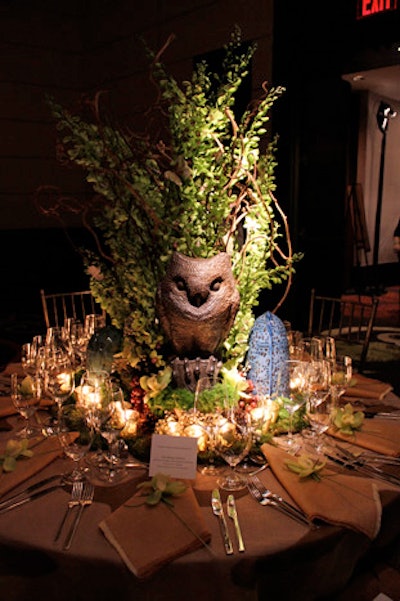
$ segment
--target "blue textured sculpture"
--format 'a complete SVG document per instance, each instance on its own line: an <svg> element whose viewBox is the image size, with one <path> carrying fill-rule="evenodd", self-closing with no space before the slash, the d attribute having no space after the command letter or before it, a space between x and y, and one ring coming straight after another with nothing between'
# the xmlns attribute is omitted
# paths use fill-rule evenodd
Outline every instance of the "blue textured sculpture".
<svg viewBox="0 0 400 601"><path fill-rule="evenodd" d="M275 315L270 312L266 312L257 318L251 331L249 341L249 346L247 358L248 373L247 377L254 383L254 393L269 397L273 396L277 391L278 379L282 367L289 358L289 351L286 328L281 320Z"/></svg>

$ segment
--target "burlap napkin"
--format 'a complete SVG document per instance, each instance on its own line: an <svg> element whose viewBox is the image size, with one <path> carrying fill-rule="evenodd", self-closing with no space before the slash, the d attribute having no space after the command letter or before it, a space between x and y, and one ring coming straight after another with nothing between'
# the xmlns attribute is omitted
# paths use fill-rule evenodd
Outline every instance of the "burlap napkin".
<svg viewBox="0 0 400 601"><path fill-rule="evenodd" d="M340 431L333 428L329 429L328 434L334 437L359 446L366 449L386 455L395 457L400 456L400 421L381 418L373 418L371 419L365 419L360 430L354 431L353 435L343 435Z"/></svg>
<svg viewBox="0 0 400 601"><path fill-rule="evenodd" d="M366 377L361 374L355 373L353 376L351 385L347 387L342 400L358 398L362 399L367 399L382 400L393 388L390 384L371 378Z"/></svg>
<svg viewBox="0 0 400 601"><path fill-rule="evenodd" d="M371 479L339 473L334 467L325 466L320 474L322 479L318 481L309 478L301 480L297 474L289 470L284 461L296 459L284 451L269 444L264 444L261 448L275 476L292 498L311 520L322 520L331 524L345 527L362 533L373 540L379 532L382 508L377 487Z"/></svg>
<svg viewBox="0 0 400 601"><path fill-rule="evenodd" d="M32 450L34 454L31 458L22 458L17 460L17 466L13 472L0 472L0 498L8 492L43 469L58 457L62 455L63 452L57 437L50 437L39 440L32 440L29 446ZM0 450L0 454L4 454L4 445Z"/></svg>
<svg viewBox="0 0 400 601"><path fill-rule="evenodd" d="M18 412L14 406L10 397L8 396L2 396L4 397L0 397L0 417L7 417L18 413Z"/></svg>
<svg viewBox="0 0 400 601"><path fill-rule="evenodd" d="M2 376L9 376L13 373L18 373L19 377L25 375L25 373L20 362L15 362L13 363L8 363L6 367L4 369L2 373Z"/></svg>
<svg viewBox="0 0 400 601"><path fill-rule="evenodd" d="M18 412L13 404L10 396L4 396L0 398L0 418L18 414ZM40 400L39 408L45 409L54 404L54 400L51 400L44 398ZM32 400L32 404L34 404L35 400Z"/></svg>
<svg viewBox="0 0 400 601"><path fill-rule="evenodd" d="M146 579L163 566L181 556L202 547L204 542L208 543L211 538L211 534L207 529L197 501L192 489L188 487L184 493L176 497L171 498L174 507L170 509L164 502L152 507L146 504L136 505L144 501L143 497L135 495L108 517L100 523L100 527L107 539L116 549L129 569L140 579Z"/></svg>

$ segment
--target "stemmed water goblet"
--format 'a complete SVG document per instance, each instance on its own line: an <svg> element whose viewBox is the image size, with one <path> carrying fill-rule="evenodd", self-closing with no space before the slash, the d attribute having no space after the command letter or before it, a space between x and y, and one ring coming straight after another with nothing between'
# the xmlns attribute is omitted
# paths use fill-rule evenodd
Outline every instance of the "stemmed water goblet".
<svg viewBox="0 0 400 601"><path fill-rule="evenodd" d="M33 337L32 341L22 344L21 349L20 357L21 363L22 368L25 374L32 377L36 375L37 369L37 361L40 350L42 346L42 337L39 335Z"/></svg>
<svg viewBox="0 0 400 601"><path fill-rule="evenodd" d="M306 413L311 429L311 438L314 449L319 453L322 449L322 434L328 430L330 424L331 410L331 397L330 393L331 379L331 367L329 362L326 359L318 361L312 361L309 366L307 375L308 393Z"/></svg>
<svg viewBox="0 0 400 601"><path fill-rule="evenodd" d="M322 435L328 430L331 423L331 400L329 394L324 397L311 397L307 403L307 417L313 432L312 440L314 449L317 453L321 453L323 449Z"/></svg>
<svg viewBox="0 0 400 601"><path fill-rule="evenodd" d="M319 360L323 358L324 352L324 341L322 337L318 336L314 336L310 337L303 337L300 341L298 345L298 350L297 355L291 357L291 358L300 360L307 361Z"/></svg>
<svg viewBox="0 0 400 601"><path fill-rule="evenodd" d="M64 325L66 332L67 330L73 356L77 367L82 366L85 364L86 355L88 344L94 330L93 319L87 321L86 325L77 319L69 318L65 321Z"/></svg>
<svg viewBox="0 0 400 601"><path fill-rule="evenodd" d="M94 371L88 370L82 374L79 385L76 388L75 393L77 405L85 411L86 418L89 425L93 430L99 439L101 439L103 425L109 418L110 390L111 382L109 374L104 371ZM91 462L94 467L100 466L106 462L105 454L100 448L98 452L91 457Z"/></svg>
<svg viewBox="0 0 400 601"><path fill-rule="evenodd" d="M298 446L294 436L294 415L305 405L307 398L307 371L309 366L309 362L295 359L290 359L282 363L278 376L277 389L274 393L276 397L281 399L289 417L288 433L283 445L290 453L296 453Z"/></svg>
<svg viewBox="0 0 400 601"><path fill-rule="evenodd" d="M82 463L92 444L94 435L93 430L88 424L84 410L80 407L73 404L63 404L60 409L58 417L59 421L57 435L65 455L74 462L74 468L71 473L65 475L63 479L67 482L72 483L85 480L86 478L85 470ZM79 425L79 431L75 430L78 423Z"/></svg>
<svg viewBox="0 0 400 601"><path fill-rule="evenodd" d="M108 447L107 451L103 455L104 461L97 464L97 470L101 479L105 479L109 483L116 483L126 475L126 471L123 460L121 458L121 442L120 434L126 424L127 418L127 414L124 396L122 388L114 382L110 382L109 389L109 403L104 409L103 413L104 419L101 420L100 431L101 436L107 441Z"/></svg>
<svg viewBox="0 0 400 601"><path fill-rule="evenodd" d="M247 486L247 478L236 472L236 467L244 458L248 453L252 444L252 432L249 414L245 411L237 407L224 408L216 418L215 433L215 450L218 455L223 458L228 465L230 469L221 476L217 481L220 488L229 491L235 491L243 489Z"/></svg>
<svg viewBox="0 0 400 601"><path fill-rule="evenodd" d="M207 463L199 467L200 474L214 476L219 473L218 467L216 466L214 458L215 454L215 414L205 414L199 413L199 419L196 423L204 433L204 438L206 442ZM213 387L214 381L213 376L202 376L197 380L194 395L194 411L196 414L198 407L199 399L205 392Z"/></svg>
<svg viewBox="0 0 400 601"><path fill-rule="evenodd" d="M20 438L31 438L35 436L39 433L39 428L31 425L31 419L38 409L40 401L40 383L38 378L32 378L22 377L15 373L11 373L11 397L13 405L21 416L25 419L26 423L25 427L16 434Z"/></svg>
<svg viewBox="0 0 400 601"><path fill-rule="evenodd" d="M56 404L58 413L60 412L62 405L70 396L73 392L75 387L75 375L74 368L69 356L62 352L54 351L47 359L45 367L45 380L46 388Z"/></svg>
<svg viewBox="0 0 400 601"><path fill-rule="evenodd" d="M45 345L49 354L59 354L61 353L69 355L71 358L71 346L67 330L63 327L56 326L52 326L47 329L45 339Z"/></svg>
<svg viewBox="0 0 400 601"><path fill-rule="evenodd" d="M331 363L331 389L332 403L334 407L338 406L341 397L345 392L347 387L350 383L352 378L352 360L350 356L337 357Z"/></svg>

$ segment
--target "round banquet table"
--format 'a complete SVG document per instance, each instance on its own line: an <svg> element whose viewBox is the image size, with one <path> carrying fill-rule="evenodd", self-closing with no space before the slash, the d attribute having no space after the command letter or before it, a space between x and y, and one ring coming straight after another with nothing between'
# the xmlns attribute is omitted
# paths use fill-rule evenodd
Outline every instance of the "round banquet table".
<svg viewBox="0 0 400 601"><path fill-rule="evenodd" d="M212 536L210 545L212 552L205 548L189 553L163 567L147 580L140 581L128 569L117 552L100 530L99 523L135 493L137 483L148 477L145 469L131 469L125 482L115 486L96 485L94 503L85 510L70 550L62 551L62 541L54 544L53 540L70 496L68 490L60 489L0 515L0 598L15 601L54 599L61 601L110 601L185 601L189 599L217 601L291 599L302 601L332 598L344 587L360 564L379 556L400 538L400 491L385 491L382 496L383 508L381 527L377 538L371 541L364 535L349 529L323 524L316 529L310 529L277 512L273 508L259 506L245 490L236 494L238 512L246 548L245 553L238 553L234 540L235 553L229 557L225 554L217 518L212 513L210 499L215 479L198 475L193 485L206 525ZM58 458L39 473L14 489L13 493L49 475L68 471L71 467L70 460ZM287 496L269 468L259 474L260 479L273 490ZM21 425L15 415L6 419L12 426ZM0 435L0 444L14 433L2 431Z"/></svg>

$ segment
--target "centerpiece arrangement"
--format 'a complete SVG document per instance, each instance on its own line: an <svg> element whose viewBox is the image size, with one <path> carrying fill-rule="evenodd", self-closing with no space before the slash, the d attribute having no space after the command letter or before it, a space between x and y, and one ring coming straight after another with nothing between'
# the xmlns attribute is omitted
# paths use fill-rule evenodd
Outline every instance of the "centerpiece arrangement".
<svg viewBox="0 0 400 601"><path fill-rule="evenodd" d="M139 133L130 131L129 127L115 126L102 113L99 94L87 105L93 109L89 115L78 114L49 99L50 106L60 135L59 148L63 158L82 168L95 193L94 197L79 204L56 200L60 217L64 209L81 210L83 222L92 232L95 246L82 252L93 295L106 312L113 329L123 334L120 352L114 356L113 368L124 388L127 398L142 417L142 432L153 430L156 422L171 414L193 411L197 382L200 376L214 374L211 389L196 397L196 410L205 413L214 412L222 398L217 380L222 378L224 390L229 389L231 401L255 407L258 403L245 374L246 355L261 291L283 283L284 291L275 311L283 302L290 287L295 262L301 257L292 251L287 219L274 195L275 187L274 175L276 139L271 139L266 128L271 107L284 90L280 87L263 88L260 98L250 103L243 114L237 114L235 103L238 90L249 69L256 46L242 44L240 31L234 31L225 49L225 57L219 73L211 73L204 61L194 67L191 79L179 84L160 60L170 40L158 54L147 48L151 77L156 87L157 97L145 116L146 127ZM269 421L279 427L280 414L273 409ZM38 203L42 211L48 210L39 202L44 188L38 191Z"/></svg>

